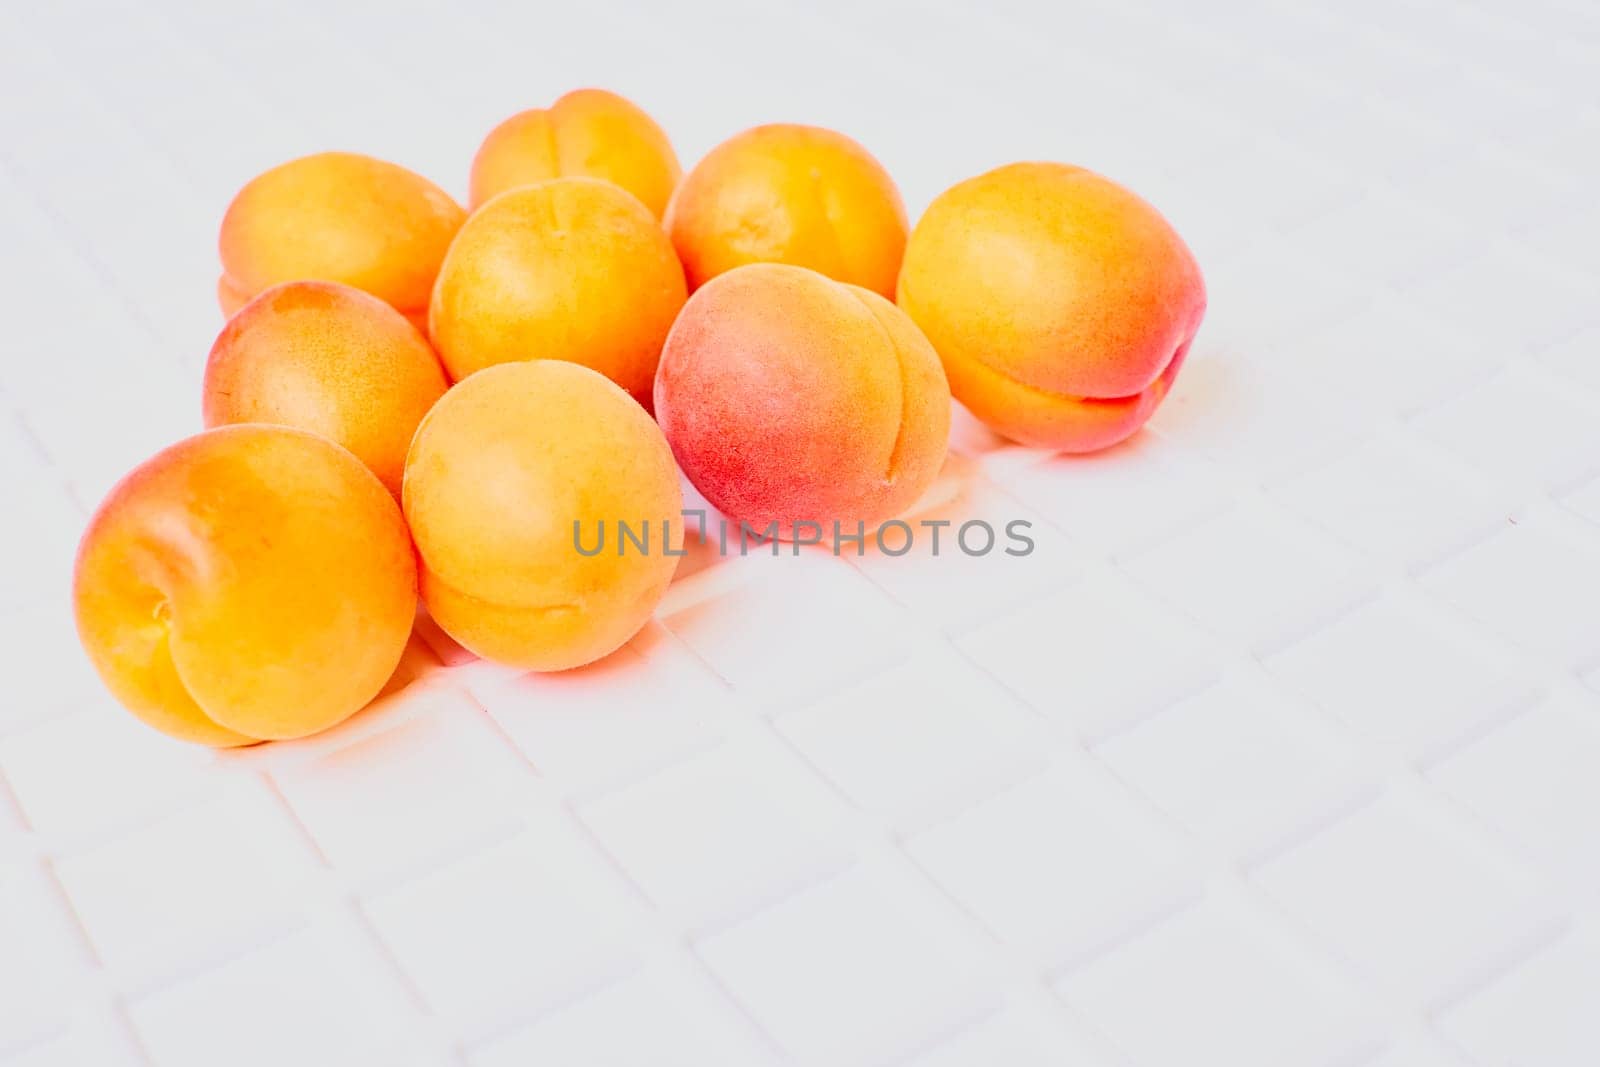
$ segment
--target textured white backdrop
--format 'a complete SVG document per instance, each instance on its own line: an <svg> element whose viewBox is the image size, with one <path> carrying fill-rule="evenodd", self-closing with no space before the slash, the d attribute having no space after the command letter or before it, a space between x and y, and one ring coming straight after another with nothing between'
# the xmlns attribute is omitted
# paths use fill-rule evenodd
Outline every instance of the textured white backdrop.
<svg viewBox="0 0 1600 1067"><path fill-rule="evenodd" d="M1370 0L1339 4L707 2L691 5L270 1L7 2L0 9L0 679L0 1059L9 1064L1091 1065L1095 1067L1594 1067L1600 1054L1600 227L1600 14L1589 0ZM200 367L215 331L216 224L234 189L266 166L319 149L361 150L416 168L461 196L475 144L501 117L587 83L630 94L664 123L687 163L747 124L798 119L855 135L897 175L913 214L950 183L1018 157L1076 161L1129 184L1170 215L1206 269L1212 306L1189 366L1145 434L1099 458L1063 459L1006 445L959 417L950 464L920 516L1033 519L1040 550L1026 559L691 558L653 624L604 665L569 676L521 678L467 659L436 635L411 650L412 686L322 738L218 756L165 741L117 710L81 660L67 615L70 556L89 510L125 468L198 425Z"/></svg>

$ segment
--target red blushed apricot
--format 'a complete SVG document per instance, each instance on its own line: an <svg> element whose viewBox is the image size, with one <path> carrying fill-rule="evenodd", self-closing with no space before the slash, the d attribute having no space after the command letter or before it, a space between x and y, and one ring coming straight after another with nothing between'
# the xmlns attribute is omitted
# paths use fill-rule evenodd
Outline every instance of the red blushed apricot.
<svg viewBox="0 0 1600 1067"><path fill-rule="evenodd" d="M1083 168L1048 163L1018 163L963 181L936 198L911 234L898 284L898 303L923 330L944 363L954 396L991 428L1024 444L1075 452L1103 449L1137 432L1167 393L1202 320L1207 299L1200 269L1182 239L1153 207L1126 189Z"/></svg>
<svg viewBox="0 0 1600 1067"><path fill-rule="evenodd" d="M888 173L862 146L838 132L806 125L774 124L751 128L716 147L683 179L669 207L665 223L686 270L691 290L733 267L762 261L798 265L892 298L908 229L902 198Z"/></svg>
<svg viewBox="0 0 1600 1067"><path fill-rule="evenodd" d="M314 434L281 426L243 425L207 431L163 450L122 479L96 511L78 549L73 592L77 626L83 646L111 693L140 719L176 738L220 747L302 736L330 727L354 713L379 693L399 662L412 627L418 587L411 545L396 501L352 453Z"/></svg>
<svg viewBox="0 0 1600 1067"><path fill-rule="evenodd" d="M662 433L643 408L605 377L586 367L554 359L502 364L473 374L452 389L421 422L408 457L402 497L419 558L422 596L434 621L461 645L484 658L532 670L551 671L580 666L612 652L635 634L655 610L674 572L683 539L682 501L676 468ZM620 522L645 541L644 546L620 541Z"/></svg>
<svg viewBox="0 0 1600 1067"><path fill-rule="evenodd" d="M663 339L687 296L682 268L658 223L637 198L609 183L590 178L561 178L504 192L475 212L461 230L444 261L431 299L430 336L451 378L458 381L483 368L510 361L549 359L570 361L596 369L647 405Z"/></svg>
<svg viewBox="0 0 1600 1067"><path fill-rule="evenodd" d="M442 367L423 335L392 307L368 294L333 282L291 282L266 290L230 319L211 349L204 376L203 413L207 428L236 423L272 423L313 431L347 448L363 461L398 499L407 448L418 423L449 386Z"/></svg>
<svg viewBox="0 0 1600 1067"><path fill-rule="evenodd" d="M738 267L714 279L692 295L668 338L655 383L656 416L685 474L709 501L731 519L762 531L777 522L780 537L791 538L797 521L817 522L830 534L835 520L848 532L889 519L911 505L936 477L947 449L951 395L936 354L912 322L899 309L870 290L833 281L805 268L774 264Z"/></svg>
<svg viewBox="0 0 1600 1067"><path fill-rule="evenodd" d="M217 292L224 314L230 316L267 287L294 280L322 280L342 283L374 294L423 328L433 280L453 236L465 218L465 211L432 182L397 165L353 153L329 152L296 159L267 171L246 184L230 204L222 224L219 245L223 271Z"/></svg>
<svg viewBox="0 0 1600 1067"><path fill-rule="evenodd" d="M601 89L582 89L565 94L548 108L534 108L514 115L492 130L479 149L471 166L470 205L474 210L502 191L559 177L590 177L610 182L635 195L659 219L681 175L681 166L667 136L649 115L625 98Z"/></svg>

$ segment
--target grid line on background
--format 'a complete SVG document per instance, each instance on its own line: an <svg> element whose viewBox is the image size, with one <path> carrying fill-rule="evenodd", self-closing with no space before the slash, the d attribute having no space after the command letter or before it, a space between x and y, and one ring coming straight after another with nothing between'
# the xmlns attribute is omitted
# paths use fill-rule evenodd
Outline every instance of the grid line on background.
<svg viewBox="0 0 1600 1067"><path fill-rule="evenodd" d="M0 40L0 291L11 336L0 372L0 481L11 504L0 615L0 1060L7 1063L764 1064L1440 1067L1588 1067L1600 1051L1600 659L1600 220L1594 210L1600 18L1584 3L1130 4L703 3L694 14L647 6L235 3L109 1L8 10ZM653 622L614 657L578 674L529 677L478 662L424 625L392 694L328 735L235 753L194 752L151 734L112 705L75 647L66 596L72 549L90 510L127 466L198 426L198 375L214 332L215 227L234 189L273 162L334 146L395 159L460 192L476 141L501 117L583 83L617 88L660 117L687 163L743 125L790 118L843 128L880 155L916 212L945 185L1012 158L1064 158L1124 181L1169 214L1206 269L1211 306L1188 366L1147 431L1103 456L1058 457L1006 444L958 411L946 471L910 517L1029 519L1038 549L1026 559L692 553Z"/></svg>

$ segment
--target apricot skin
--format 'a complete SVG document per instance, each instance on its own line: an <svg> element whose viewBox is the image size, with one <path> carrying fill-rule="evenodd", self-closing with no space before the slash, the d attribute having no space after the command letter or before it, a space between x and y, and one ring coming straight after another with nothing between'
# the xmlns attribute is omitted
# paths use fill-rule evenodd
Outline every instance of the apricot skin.
<svg viewBox="0 0 1600 1067"><path fill-rule="evenodd" d="M761 531L776 521L780 538L792 538L796 521L819 522L830 537L834 520L848 533L861 521L870 529L907 509L936 477L946 452L951 396L936 354L911 321L887 300L863 288L838 283L803 268L772 263L739 267L712 280L691 297L667 341L655 385L656 416L683 470L706 499L731 519Z"/></svg>
<svg viewBox="0 0 1600 1067"><path fill-rule="evenodd" d="M668 210L666 225L686 269L691 290L733 267L756 262L782 263L810 268L838 281L861 286L891 299L907 235L907 218L900 194L889 174L862 146L839 132L789 123L754 127L722 143L701 160L681 182Z"/></svg>
<svg viewBox="0 0 1600 1067"><path fill-rule="evenodd" d="M563 95L551 107L526 110L506 119L485 138L473 161L470 180L470 204L473 210L505 190L559 177L582 176L608 181L635 195L659 220L681 175L681 166L667 136L648 114L620 95L598 89L581 89Z"/></svg>
<svg viewBox="0 0 1600 1067"><path fill-rule="evenodd" d="M1051 163L1018 163L957 184L935 199L911 234L898 284L898 304L917 322L942 358L955 397L989 427L1021 443L1073 453L1107 448L1138 431L1167 393L1198 330L1207 303L1201 270L1181 238L1152 206L1114 182L1081 168Z"/></svg>
<svg viewBox="0 0 1600 1067"><path fill-rule="evenodd" d="M489 660L538 671L568 670L600 658L626 643L650 617L672 577L683 538L681 491L671 452L652 418L622 390L593 370L562 360L505 363L476 373L453 388L419 426L407 463L402 500L418 553L422 596L434 621L464 647ZM636 533L648 523L649 551L618 551L617 523L626 522ZM573 523L581 523L582 545L593 550L599 527L605 530L604 550L592 555L578 552Z"/></svg>
<svg viewBox="0 0 1600 1067"><path fill-rule="evenodd" d="M204 376L203 414L206 427L252 422L292 426L322 435L350 450L370 468L398 499L406 452L417 424L448 387L442 366L423 335L391 306L364 292L331 282L290 282L265 291L230 319L211 349Z"/></svg>
<svg viewBox="0 0 1600 1067"><path fill-rule="evenodd" d="M265 289L290 280L317 280L339 282L374 294L423 328L432 284L450 241L465 218L465 211L432 182L398 165L352 153L328 152L296 159L266 171L243 186L226 211L218 241L223 271L217 290L223 313L229 316Z"/></svg>
<svg viewBox="0 0 1600 1067"><path fill-rule="evenodd" d="M308 735L332 726L360 709L380 691L399 661L412 627L416 601L415 565L407 533L394 499L352 453L314 434L285 427L242 425L207 431L171 446L133 470L111 492L94 515L79 547L74 576L75 615L82 644L111 693L145 723L182 740L223 747Z"/></svg>
<svg viewBox="0 0 1600 1067"><path fill-rule="evenodd" d="M485 367L510 361L554 359L579 363L601 372L646 405L663 339L687 296L682 269L661 227L637 199L608 183L589 178L562 178L502 193L474 214L463 227L445 259L434 290L429 321L431 338L451 378L457 381Z"/></svg>

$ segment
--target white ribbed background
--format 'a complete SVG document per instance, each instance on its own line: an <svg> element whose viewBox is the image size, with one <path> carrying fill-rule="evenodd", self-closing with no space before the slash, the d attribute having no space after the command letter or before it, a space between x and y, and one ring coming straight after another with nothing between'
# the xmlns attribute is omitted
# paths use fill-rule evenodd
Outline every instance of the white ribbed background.
<svg viewBox="0 0 1600 1067"><path fill-rule="evenodd" d="M0 749L0 1061L39 1064L1075 1065L1099 1067L1593 1067L1600 1059L1600 120L1600 13L1586 0L1152 3L895 3L720 0L692 5L289 1L14 2L0 10ZM361 150L414 167L461 195L476 142L501 117L587 83L630 94L663 121L687 163L744 125L788 118L852 133L898 176L913 214L950 183L1016 157L1077 161L1129 184L1170 215L1206 269L1212 306L1191 362L1147 432L1106 456L1068 460L1004 445L959 415L950 463L922 516L1034 520L1039 550L1029 558L691 558L653 624L604 665L572 676L520 677L467 660L437 635L411 651L412 686L321 739L216 756L163 740L119 712L91 675L71 635L67 591L72 549L92 507L124 469L198 425L200 367L215 331L216 224L234 189L269 164L322 148Z"/></svg>

